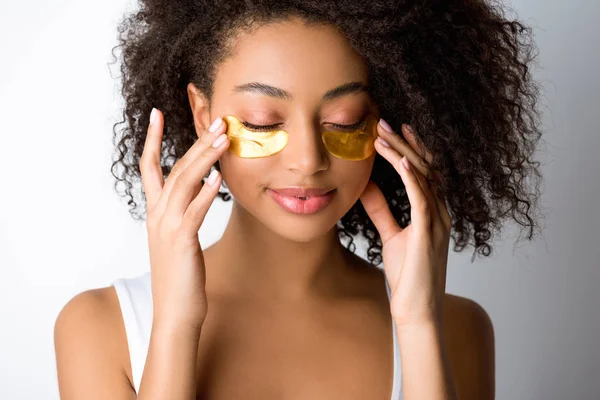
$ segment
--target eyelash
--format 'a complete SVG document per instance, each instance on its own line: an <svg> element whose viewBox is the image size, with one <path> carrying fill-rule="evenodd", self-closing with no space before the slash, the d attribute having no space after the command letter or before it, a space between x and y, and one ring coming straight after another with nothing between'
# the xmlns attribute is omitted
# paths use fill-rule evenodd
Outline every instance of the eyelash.
<svg viewBox="0 0 600 400"><path fill-rule="evenodd" d="M254 131L268 131L275 130L279 124L269 125L254 125L245 121L241 123L247 128ZM330 125L337 129L346 130L355 130L363 127L367 119L364 119L352 125L331 124Z"/></svg>

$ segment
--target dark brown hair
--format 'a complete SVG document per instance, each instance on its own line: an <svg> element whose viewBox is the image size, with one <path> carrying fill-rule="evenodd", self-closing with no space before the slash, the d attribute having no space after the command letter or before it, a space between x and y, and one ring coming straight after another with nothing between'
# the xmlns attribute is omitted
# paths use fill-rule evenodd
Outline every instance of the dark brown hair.
<svg viewBox="0 0 600 400"><path fill-rule="evenodd" d="M479 0L430 0L424 1L364 0L141 0L140 9L125 17L119 27L119 45L115 47L121 60L122 91L125 101L123 120L114 125L115 156L111 171L116 178L115 189L128 200L131 215L138 220L145 215L145 198L133 196L142 192L139 165L152 106L158 108L165 114L162 167L166 177L174 164L197 139L186 91L187 84L192 81L210 100L216 68L232 51L227 44L236 33L271 22L299 18L307 23L321 23L335 26L363 58L368 68L370 90L383 116L398 133L403 122L415 128L419 145L433 153L432 167L440 172L439 188L446 198L453 219L452 234L455 252L473 243L476 252L487 257L492 249L489 243L504 219L511 218L528 231L529 240L538 227L534 219L541 178L539 163L532 158L540 137L539 86L532 78L531 67L537 56L531 29L517 20L507 19L505 8L498 3ZM394 216L403 228L410 222L410 205L400 176L386 160L377 154L371 178L383 191ZM381 263L381 239L358 200L338 224L339 235L348 239L348 250L355 252L353 238L360 233L368 240L368 260L375 264ZM229 192L219 192L223 200L230 199Z"/></svg>

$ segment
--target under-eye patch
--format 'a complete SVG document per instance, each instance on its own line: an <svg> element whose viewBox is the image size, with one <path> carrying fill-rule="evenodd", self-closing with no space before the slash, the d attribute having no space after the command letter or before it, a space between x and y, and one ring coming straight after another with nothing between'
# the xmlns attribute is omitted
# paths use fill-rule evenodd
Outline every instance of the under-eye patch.
<svg viewBox="0 0 600 400"><path fill-rule="evenodd" d="M228 151L242 158L255 158L266 157L276 154L284 148L288 141L288 133L282 130L268 131L256 131L248 129L235 116L226 116L222 118L227 122L228 128L226 133L230 140L230 145ZM327 150L336 157L354 161L364 160L372 155L374 151L374 142L377 136L377 120L370 114L357 130L327 130L322 133L322 140Z"/></svg>
<svg viewBox="0 0 600 400"><path fill-rule="evenodd" d="M329 130L322 133L322 140L327 150L336 157L354 161L364 160L372 155L374 151L374 142L377 137L377 120L370 114L358 129L350 131L342 131Z"/></svg>
<svg viewBox="0 0 600 400"><path fill-rule="evenodd" d="M270 131L256 131L246 128L236 117L230 116L226 116L223 118L226 122L228 127L226 133L230 140L229 151L238 156L244 158L255 158L271 156L282 150L288 142L288 133L282 130Z"/></svg>

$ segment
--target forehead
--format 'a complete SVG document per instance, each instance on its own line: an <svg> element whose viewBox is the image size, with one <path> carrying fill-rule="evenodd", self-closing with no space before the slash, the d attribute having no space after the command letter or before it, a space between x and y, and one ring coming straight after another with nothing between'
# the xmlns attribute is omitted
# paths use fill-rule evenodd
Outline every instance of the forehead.
<svg viewBox="0 0 600 400"><path fill-rule="evenodd" d="M215 81L215 89L231 87L249 82L261 82L280 87L292 93L294 97L320 97L331 88L347 82L357 81L367 83L367 69L361 57L351 46L344 36L331 26L322 24L308 24L299 20L289 20L260 26L247 33L241 33L232 44L231 55L218 69Z"/></svg>

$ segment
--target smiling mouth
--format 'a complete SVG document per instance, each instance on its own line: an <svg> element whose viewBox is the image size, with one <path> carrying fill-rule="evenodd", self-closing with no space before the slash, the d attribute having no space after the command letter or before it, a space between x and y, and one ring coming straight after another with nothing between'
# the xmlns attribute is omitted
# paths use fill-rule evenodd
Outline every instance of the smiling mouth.
<svg viewBox="0 0 600 400"><path fill-rule="evenodd" d="M286 191L290 194L283 194L269 188L268 192L273 200L281 206L286 211L296 214L314 214L325 208L331 201L334 195L335 189L327 191L321 190L311 190L315 193L320 195L306 196L293 195L289 189Z"/></svg>

